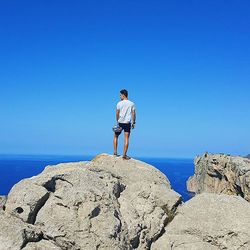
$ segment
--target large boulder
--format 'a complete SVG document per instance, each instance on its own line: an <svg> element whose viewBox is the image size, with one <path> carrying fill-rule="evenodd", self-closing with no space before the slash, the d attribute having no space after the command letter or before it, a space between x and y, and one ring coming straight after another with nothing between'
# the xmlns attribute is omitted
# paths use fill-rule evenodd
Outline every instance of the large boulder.
<svg viewBox="0 0 250 250"><path fill-rule="evenodd" d="M157 241L153 243L151 249L156 250L214 250L227 249L234 250L238 249L243 250L250 250L250 203L238 196L235 196L222 194L202 193L197 195L184 204L178 207L177 213L173 220L165 227L165 232Z"/></svg>
<svg viewBox="0 0 250 250"><path fill-rule="evenodd" d="M231 156L223 154L210 154L206 153L202 156L196 157L195 162L195 172L194 176L190 177L187 182L187 189L192 192L199 193L207 192L212 193L222 193L232 195L237 195L241 196L248 201L250 201L250 159L242 157L236 156Z"/></svg>
<svg viewBox="0 0 250 250"><path fill-rule="evenodd" d="M173 190L166 176L152 166L134 159L124 160L120 157L103 154L88 162L83 162L59 164L55 166L49 166L40 174L31 178L22 180L13 187L8 195L4 210L0 216L5 226L0 228L0 242L7 241L5 245L0 244L0 250L17 249L69 249L73 250L80 249L150 249L152 243L164 233L165 227L174 217L177 207L182 203L181 196Z"/></svg>

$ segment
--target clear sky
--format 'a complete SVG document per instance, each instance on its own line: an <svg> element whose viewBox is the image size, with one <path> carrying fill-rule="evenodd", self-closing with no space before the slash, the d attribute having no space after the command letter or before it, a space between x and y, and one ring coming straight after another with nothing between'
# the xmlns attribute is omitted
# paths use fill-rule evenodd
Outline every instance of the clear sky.
<svg viewBox="0 0 250 250"><path fill-rule="evenodd" d="M193 157L206 151L213 152L244 155L250 152L250 1L246 0L201 0L159 1L132 0L122 1L69 0L15 1L0 1L0 154L82 154L89 155L103 152L112 153L112 127L115 123L115 108L119 98L119 89L126 88L129 92L129 98L135 102L138 116L136 129L132 131L129 154L133 156Z"/></svg>

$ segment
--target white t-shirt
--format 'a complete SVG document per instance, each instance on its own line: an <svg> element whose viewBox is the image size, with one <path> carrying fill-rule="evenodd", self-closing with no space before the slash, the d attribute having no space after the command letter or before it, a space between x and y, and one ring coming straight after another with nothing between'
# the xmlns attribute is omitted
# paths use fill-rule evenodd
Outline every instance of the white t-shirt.
<svg viewBox="0 0 250 250"><path fill-rule="evenodd" d="M120 110L118 122L121 123L128 123L132 121L132 111L136 110L135 109L135 104L129 100L123 100L117 103L117 110Z"/></svg>

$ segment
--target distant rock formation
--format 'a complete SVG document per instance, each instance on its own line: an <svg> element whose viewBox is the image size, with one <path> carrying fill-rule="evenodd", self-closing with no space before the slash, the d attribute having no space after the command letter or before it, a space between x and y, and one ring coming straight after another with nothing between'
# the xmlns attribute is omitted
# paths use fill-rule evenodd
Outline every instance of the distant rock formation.
<svg viewBox="0 0 250 250"><path fill-rule="evenodd" d="M212 250L227 249L234 250L238 249L245 250L250 249L250 203L238 196L232 196L221 194L203 193L196 196L188 201L183 205L178 207L176 216L166 228L166 233L155 242L152 245L151 250L168 250L172 249L177 250Z"/></svg>
<svg viewBox="0 0 250 250"><path fill-rule="evenodd" d="M72 250L81 249L150 249L151 244L161 236L165 227L173 219L177 206L182 203L181 196L172 189L168 180L161 172L152 166L134 159L128 160L103 154L98 156L93 160L89 162L67 163L54 166L49 166L40 174L31 178L22 180L11 189L5 205L5 210L0 213L1 226L0 231L0 250L31 249L68 249Z"/></svg>
<svg viewBox="0 0 250 250"><path fill-rule="evenodd" d="M190 192L201 193L205 192L214 193L222 193L232 195L237 195L241 196L248 201L250 201L250 160L242 157L236 156L232 156L221 154L211 154L205 153L202 157L198 156L195 160L195 172L194 176L190 177L187 182L187 188Z"/></svg>
<svg viewBox="0 0 250 250"><path fill-rule="evenodd" d="M245 156L246 158L250 159L250 154L249 154Z"/></svg>
<svg viewBox="0 0 250 250"><path fill-rule="evenodd" d="M13 187L7 197L4 207L0 211L0 250L90 250L94 249L105 250L143 250L147 249L164 250L236 249L246 250L250 248L250 203L238 196L207 194L197 195L188 202L183 203L180 195L174 191L165 175L152 166L134 159L124 160L120 157L103 154L88 162L64 163L53 166L49 166L40 174L31 178L22 180Z"/></svg>

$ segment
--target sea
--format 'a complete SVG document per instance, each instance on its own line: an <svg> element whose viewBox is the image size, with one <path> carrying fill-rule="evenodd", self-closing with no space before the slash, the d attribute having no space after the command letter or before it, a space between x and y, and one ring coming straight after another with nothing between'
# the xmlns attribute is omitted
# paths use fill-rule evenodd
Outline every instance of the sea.
<svg viewBox="0 0 250 250"><path fill-rule="evenodd" d="M21 180L27 178L34 176L42 172L47 165L53 165L64 162L71 162L86 161L91 160L94 156L69 156L47 155L0 155L0 195L7 195L13 186ZM162 173L166 175L170 182L173 189L181 195L184 202L192 198L194 194L187 191L186 186L186 182L189 177L194 174L194 166L193 159L188 159L160 158L146 158L140 157L135 159L137 159L145 162L159 169Z"/></svg>

